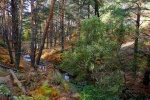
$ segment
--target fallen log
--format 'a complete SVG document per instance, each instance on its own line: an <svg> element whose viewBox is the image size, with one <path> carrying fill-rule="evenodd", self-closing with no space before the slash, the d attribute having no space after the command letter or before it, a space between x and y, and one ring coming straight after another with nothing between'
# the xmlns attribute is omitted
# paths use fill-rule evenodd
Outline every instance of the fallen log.
<svg viewBox="0 0 150 100"><path fill-rule="evenodd" d="M15 83L16 81L16 83L20 89L21 89L24 94L26 94L26 90L25 89L22 85L22 84L18 79L15 74L11 69L9 69L10 73L12 76L14 80Z"/></svg>
<svg viewBox="0 0 150 100"><path fill-rule="evenodd" d="M0 64L0 67L7 69L11 69L12 70L17 71L17 69L13 68Z"/></svg>

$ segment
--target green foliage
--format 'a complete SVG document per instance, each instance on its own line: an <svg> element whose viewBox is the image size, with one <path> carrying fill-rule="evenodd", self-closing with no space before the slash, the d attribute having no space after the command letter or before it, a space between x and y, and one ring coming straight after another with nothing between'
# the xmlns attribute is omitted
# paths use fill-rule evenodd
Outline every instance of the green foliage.
<svg viewBox="0 0 150 100"><path fill-rule="evenodd" d="M92 17L92 18L85 20L82 22L81 33L80 37L76 43L77 46L76 47L74 51L68 50L70 51L65 52L63 56L64 58L62 62L62 63L61 67L67 69L65 70L69 70L73 73L72 74L76 75L78 79L77 80L81 79L79 77L81 77L82 80L83 78L84 79L89 72L93 72L94 70L98 69L99 65L94 62L98 59L100 59L102 63L106 63L109 58L110 60L113 56L117 47L117 45L116 41L112 40L106 32L108 31L105 24L104 23L100 21L100 19L96 17ZM78 75L81 75L79 76L78 78Z"/></svg>
<svg viewBox="0 0 150 100"><path fill-rule="evenodd" d="M24 34L23 35L23 40L28 41L30 38L30 34L29 30L26 30Z"/></svg>
<svg viewBox="0 0 150 100"><path fill-rule="evenodd" d="M57 85L58 84L62 83L63 79L63 78L59 73L57 77L54 81Z"/></svg>
<svg viewBox="0 0 150 100"><path fill-rule="evenodd" d="M74 86L78 89L78 90L81 96L81 100L117 100L119 99L119 95L121 95L122 91L121 92L123 85L122 75L121 73L116 71L116 72L111 73L104 76L101 82L98 83L94 85L82 84L83 85L79 84Z"/></svg>
<svg viewBox="0 0 150 100"><path fill-rule="evenodd" d="M13 96L13 100L50 100L49 97L46 97L41 94L36 95L35 97L31 97L26 95L22 95L17 97L18 96Z"/></svg>
<svg viewBox="0 0 150 100"><path fill-rule="evenodd" d="M71 74L75 75L76 77L75 81L78 83L84 82L86 80L90 78L96 80L94 85L89 85L81 86L79 89L82 99L83 100L114 100L119 99L118 94L120 96L123 85L123 76L121 72L120 72L122 65L118 65L117 66L118 62L117 58L121 56L118 52L120 50L121 44L125 42L124 41L125 35L129 34L131 31L131 26L132 24L125 18L130 14L123 9L122 8L122 4L118 4L114 0L114 2L108 4L99 10L103 11L100 18L94 17L89 18L82 21L81 24L80 38L75 42L75 46L76 46L74 50L67 50L69 51L63 53L63 60L61 66L61 68L66 70ZM96 79L100 77L101 77L101 71L104 76L100 79ZM89 79L87 83L91 81Z"/></svg>
<svg viewBox="0 0 150 100"><path fill-rule="evenodd" d="M45 83L42 84L42 87L48 87L49 86L48 82L50 81L47 80L43 82Z"/></svg>
<svg viewBox="0 0 150 100"><path fill-rule="evenodd" d="M17 97L18 96L13 96L13 100L34 100L33 97L31 97L24 95L19 96Z"/></svg>
<svg viewBox="0 0 150 100"><path fill-rule="evenodd" d="M0 40L0 46L4 46L4 44L2 40Z"/></svg>
<svg viewBox="0 0 150 100"><path fill-rule="evenodd" d="M0 84L0 94L7 95L5 96L10 96L11 94L11 92L8 87L3 84Z"/></svg>

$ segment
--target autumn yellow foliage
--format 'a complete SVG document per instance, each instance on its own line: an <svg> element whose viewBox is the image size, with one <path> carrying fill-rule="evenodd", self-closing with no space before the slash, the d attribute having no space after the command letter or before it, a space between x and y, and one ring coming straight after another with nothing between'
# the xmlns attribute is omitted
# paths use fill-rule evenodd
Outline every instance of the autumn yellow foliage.
<svg viewBox="0 0 150 100"><path fill-rule="evenodd" d="M62 54L60 50L53 50L46 52L47 51L44 52L41 58L53 63L58 64L61 62L62 58Z"/></svg>
<svg viewBox="0 0 150 100"><path fill-rule="evenodd" d="M7 49L3 47L0 47L0 63L1 61L4 65L5 64L10 67L14 68L15 64L11 64L10 61L10 57ZM24 67L21 63L19 67L21 70L24 70Z"/></svg>
<svg viewBox="0 0 150 100"><path fill-rule="evenodd" d="M0 55L0 60L4 63L10 62L10 59L8 55Z"/></svg>
<svg viewBox="0 0 150 100"><path fill-rule="evenodd" d="M8 51L6 49L2 47L0 47L0 61L6 64L9 64L10 63L10 59Z"/></svg>
<svg viewBox="0 0 150 100"><path fill-rule="evenodd" d="M1 47L0 48L0 55L4 55L8 54L8 52L5 48Z"/></svg>

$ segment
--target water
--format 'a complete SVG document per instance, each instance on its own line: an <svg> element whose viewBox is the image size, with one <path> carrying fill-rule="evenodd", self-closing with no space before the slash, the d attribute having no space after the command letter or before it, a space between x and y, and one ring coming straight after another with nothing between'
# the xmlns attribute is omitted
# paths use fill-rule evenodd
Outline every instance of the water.
<svg viewBox="0 0 150 100"><path fill-rule="evenodd" d="M44 65L40 65L38 66L39 68L40 69L44 71L46 71L46 66Z"/></svg>
<svg viewBox="0 0 150 100"><path fill-rule="evenodd" d="M29 62L31 62L31 60L30 55L26 54L28 55L25 55L24 54L23 59Z"/></svg>
<svg viewBox="0 0 150 100"><path fill-rule="evenodd" d="M69 76L66 72L64 75L64 79L68 82L69 82Z"/></svg>
<svg viewBox="0 0 150 100"><path fill-rule="evenodd" d="M61 73L62 74L65 81L69 82L70 78L70 74L69 76L68 73L63 73L65 74ZM40 63L40 65L38 65L38 68L42 70L42 71L46 71L46 65L45 67L44 63ZM26 60L27 62L31 62L31 59L29 54L25 55L24 54L23 59Z"/></svg>
<svg viewBox="0 0 150 100"><path fill-rule="evenodd" d="M27 62L31 62L31 59L29 54L25 55L24 54L23 59L26 60ZM46 71L46 66L42 64L41 64L37 67L40 67L38 68L44 71Z"/></svg>

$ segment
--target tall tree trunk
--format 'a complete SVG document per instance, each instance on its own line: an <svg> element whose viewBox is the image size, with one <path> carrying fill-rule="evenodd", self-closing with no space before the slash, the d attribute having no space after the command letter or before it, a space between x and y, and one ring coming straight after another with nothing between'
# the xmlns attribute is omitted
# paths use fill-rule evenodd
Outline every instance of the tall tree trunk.
<svg viewBox="0 0 150 100"><path fill-rule="evenodd" d="M150 69L150 55L149 53L147 60L147 65Z"/></svg>
<svg viewBox="0 0 150 100"><path fill-rule="evenodd" d="M61 30L62 28L61 35L61 43L62 49L61 50L63 53L64 49L64 20L65 8L65 2L66 1L62 0L62 12L61 25Z"/></svg>
<svg viewBox="0 0 150 100"><path fill-rule="evenodd" d="M20 60L20 53L19 49L20 51L19 43L20 45L19 39L19 35L18 20L18 10L17 1L15 0L11 0L11 4L12 10L11 8L12 12L12 28L13 40L15 52L15 66L17 70L19 68Z"/></svg>
<svg viewBox="0 0 150 100"><path fill-rule="evenodd" d="M40 59L42 54L42 51L44 47L45 40L48 30L50 23L51 19L52 21L53 15L53 11L56 0L52 0L50 10L50 12L47 23L46 24L46 28L45 26L44 32L42 38L40 49L38 55L37 59L36 60L36 64L39 64L40 63Z"/></svg>
<svg viewBox="0 0 150 100"><path fill-rule="evenodd" d="M21 42L22 30L22 20L23 12L23 8L24 0L21 0L20 9L20 19L19 32L19 40L18 38L19 46L19 51L21 54Z"/></svg>
<svg viewBox="0 0 150 100"><path fill-rule="evenodd" d="M133 70L135 73L136 75L136 71L138 66L137 61L138 47L138 43L139 31L140 23L141 9L141 4L139 3L137 3L137 13L136 26L136 34L135 38L134 51L134 59L133 66Z"/></svg>
<svg viewBox="0 0 150 100"><path fill-rule="evenodd" d="M38 30L39 26L38 24L40 24L40 21L38 19L38 14L36 9L35 14L35 35L34 33L35 37L34 39L36 40L34 40L35 48L35 54L36 52L38 41L38 36L39 28ZM38 8L39 4L39 1L37 0L36 3L36 4L35 8L38 9L40 8Z"/></svg>
<svg viewBox="0 0 150 100"><path fill-rule="evenodd" d="M31 61L30 66L34 68L36 67L34 67L35 61L35 28L34 21L35 23L34 9L34 0L31 0L31 36L30 41L31 39L31 44L30 49L31 47L30 54Z"/></svg>

